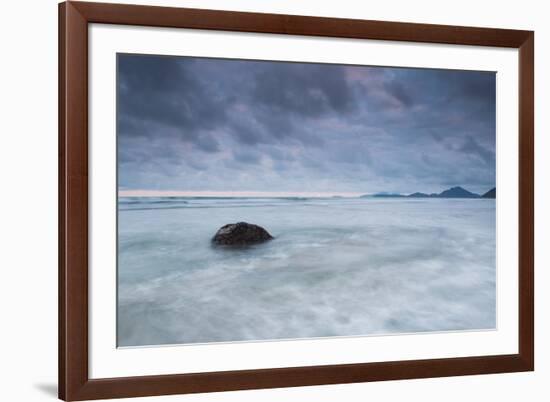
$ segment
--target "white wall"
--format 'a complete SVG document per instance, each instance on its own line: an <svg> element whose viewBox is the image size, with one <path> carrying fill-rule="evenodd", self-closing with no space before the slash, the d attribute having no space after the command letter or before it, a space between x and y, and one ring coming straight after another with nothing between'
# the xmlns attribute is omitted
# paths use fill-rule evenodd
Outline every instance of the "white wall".
<svg viewBox="0 0 550 402"><path fill-rule="evenodd" d="M0 399L8 401L38 401L55 399L57 364L57 79L57 6L55 0L29 0L0 2L2 19L0 41L2 49L0 63L0 170L1 174L0 221L1 244L0 251L0 291L2 320L0 361L1 375ZM379 400L436 401L492 400L499 401L546 401L550 396L550 315L547 310L550 305L549 241L550 191L546 174L550 169L549 96L542 88L550 89L550 29L545 1L529 0L507 2L500 0L447 2L422 0L411 1L293 0L160 0L135 1L149 4L342 17L527 29L536 30L536 233L536 373L526 373L287 389L251 391L141 399L149 401L232 401L236 402L277 401L314 401L318 402Z"/></svg>

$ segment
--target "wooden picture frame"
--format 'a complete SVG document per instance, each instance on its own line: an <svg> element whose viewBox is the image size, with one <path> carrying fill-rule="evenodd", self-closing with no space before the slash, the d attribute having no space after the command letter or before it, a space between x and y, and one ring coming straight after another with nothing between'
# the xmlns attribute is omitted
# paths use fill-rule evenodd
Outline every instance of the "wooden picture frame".
<svg viewBox="0 0 550 402"><path fill-rule="evenodd" d="M343 19L114 4L71 2L59 4L59 397L64 400L81 400L286 387L481 374L529 371L534 370L534 160L534 32L526 31ZM381 40L519 48L519 261L519 353L511 355L482 356L405 361L300 367L100 379L90 379L88 372L88 152L88 27L91 23L198 29Z"/></svg>

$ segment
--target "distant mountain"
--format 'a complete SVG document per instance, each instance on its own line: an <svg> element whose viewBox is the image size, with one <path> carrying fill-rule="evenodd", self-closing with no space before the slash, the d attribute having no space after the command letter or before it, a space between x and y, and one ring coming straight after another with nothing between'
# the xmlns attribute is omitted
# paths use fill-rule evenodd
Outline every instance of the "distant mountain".
<svg viewBox="0 0 550 402"><path fill-rule="evenodd" d="M458 186L444 191L437 196L440 198L478 198L481 197L477 194L470 192L466 190L461 187Z"/></svg>
<svg viewBox="0 0 550 402"><path fill-rule="evenodd" d="M414 193L409 195L406 197L417 198L430 198L437 197L438 195L434 193L432 194L428 194L420 192L416 192Z"/></svg>
<svg viewBox="0 0 550 402"><path fill-rule="evenodd" d="M377 197L384 198L397 198L406 197L406 195L404 195L396 193L384 192L379 192L381 193L369 194L365 194L360 196L359 198L372 198L374 197L379 198Z"/></svg>
<svg viewBox="0 0 550 402"><path fill-rule="evenodd" d="M411 198L480 198L480 195L470 192L461 187L457 186L446 190L438 194L434 193L430 194L420 192L416 192L408 195L404 195L395 193L388 193L384 192L371 195L363 195L359 198L381 197L379 198L404 198L402 197ZM485 193L483 197L488 198L494 198L494 195L491 197L490 193L495 191L495 189Z"/></svg>
<svg viewBox="0 0 550 402"><path fill-rule="evenodd" d="M494 188L488 191L480 197L485 198L492 198L492 199L496 198L496 188Z"/></svg>

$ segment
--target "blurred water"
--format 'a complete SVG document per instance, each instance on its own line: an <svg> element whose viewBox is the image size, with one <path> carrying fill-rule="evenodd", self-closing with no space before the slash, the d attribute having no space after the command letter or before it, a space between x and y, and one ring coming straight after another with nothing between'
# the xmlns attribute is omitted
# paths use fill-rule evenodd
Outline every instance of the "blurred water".
<svg viewBox="0 0 550 402"><path fill-rule="evenodd" d="M495 200L483 199L314 199L292 198L281 199L193 198L122 198L119 202L118 297L118 346L156 345L167 344L404 333L430 331L451 331L494 328L496 323ZM238 250L211 247L210 239L220 226L237 221L247 221L265 227L276 239L267 243Z"/></svg>

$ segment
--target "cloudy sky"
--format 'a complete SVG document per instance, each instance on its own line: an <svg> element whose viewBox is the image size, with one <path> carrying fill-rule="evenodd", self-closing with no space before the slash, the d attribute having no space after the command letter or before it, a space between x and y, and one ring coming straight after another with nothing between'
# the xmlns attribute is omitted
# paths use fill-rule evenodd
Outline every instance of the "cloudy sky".
<svg viewBox="0 0 550 402"><path fill-rule="evenodd" d="M328 193L435 192L457 185L482 193L495 186L495 73L476 72L234 60L160 56L118 55L118 138L119 190L246 192Z"/></svg>

